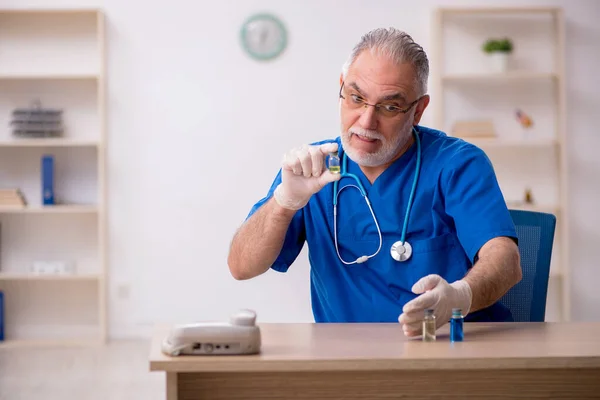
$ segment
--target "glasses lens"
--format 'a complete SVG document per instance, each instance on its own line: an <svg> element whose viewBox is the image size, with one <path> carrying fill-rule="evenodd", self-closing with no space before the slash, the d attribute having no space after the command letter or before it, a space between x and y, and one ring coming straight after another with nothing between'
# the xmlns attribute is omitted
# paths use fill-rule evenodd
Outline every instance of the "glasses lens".
<svg viewBox="0 0 600 400"><path fill-rule="evenodd" d="M354 93L350 93L346 92L345 94L344 92L344 101L345 105L349 108L354 109L360 108L365 106L365 101L363 98L358 95Z"/></svg>
<svg viewBox="0 0 600 400"><path fill-rule="evenodd" d="M383 104L378 106L378 110L379 112L382 116L390 118L400 114L400 110L401 109L396 106L392 105L387 105Z"/></svg>
<svg viewBox="0 0 600 400"><path fill-rule="evenodd" d="M365 108L372 105L367 103L366 100L357 93L351 90L349 90L344 86L341 93L344 106L350 109L356 109ZM399 107L395 104L379 104L374 106L377 113L383 117L388 118L392 118L397 116L403 112L403 109Z"/></svg>

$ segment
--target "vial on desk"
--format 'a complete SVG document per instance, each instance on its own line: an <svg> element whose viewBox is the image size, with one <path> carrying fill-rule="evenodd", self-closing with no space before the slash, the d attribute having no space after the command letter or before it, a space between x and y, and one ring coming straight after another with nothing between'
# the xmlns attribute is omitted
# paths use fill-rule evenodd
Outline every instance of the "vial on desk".
<svg viewBox="0 0 600 400"><path fill-rule="evenodd" d="M422 337L423 341L427 342L431 342L436 340L436 320L433 309L426 309L422 329Z"/></svg>
<svg viewBox="0 0 600 400"><path fill-rule="evenodd" d="M329 154L328 163L328 167L329 171L335 174L339 174L341 169L340 164L340 159L337 152L335 152Z"/></svg>
<svg viewBox="0 0 600 400"><path fill-rule="evenodd" d="M450 342L456 342L463 341L464 337L464 332L463 327L464 317L460 308L452 308L452 314L450 322Z"/></svg>

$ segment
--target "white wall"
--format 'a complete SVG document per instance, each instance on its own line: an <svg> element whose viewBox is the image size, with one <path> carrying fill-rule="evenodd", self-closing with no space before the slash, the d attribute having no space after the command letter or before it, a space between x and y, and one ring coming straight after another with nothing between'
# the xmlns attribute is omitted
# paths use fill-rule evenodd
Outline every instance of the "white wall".
<svg viewBox="0 0 600 400"><path fill-rule="evenodd" d="M115 337L147 334L151 323L223 318L238 307L255 307L261 321L311 321L308 270L305 251L287 275L270 272L251 281L237 282L230 277L226 263L229 241L253 203L265 194L285 150L300 143L338 135L337 94L340 67L353 44L363 32L376 27L396 26L409 32L428 52L430 48L430 19L434 6L469 4L504 5L522 3L518 1L411 1L381 0L376 2L319 0L303 1L264 0L151 2L111 0L0 0L0 7L103 7L108 17L109 129L110 334ZM600 292L595 288L600 276L595 249L600 241L599 185L597 177L600 168L598 123L600 54L598 50L600 1L526 1L535 5L563 5L567 19L568 120L572 139L569 153L572 235L573 319L600 320ZM245 56L239 44L239 29L244 19L259 10L279 14L289 30L289 47L281 58L271 63L258 63ZM434 102L422 123L430 124Z"/></svg>

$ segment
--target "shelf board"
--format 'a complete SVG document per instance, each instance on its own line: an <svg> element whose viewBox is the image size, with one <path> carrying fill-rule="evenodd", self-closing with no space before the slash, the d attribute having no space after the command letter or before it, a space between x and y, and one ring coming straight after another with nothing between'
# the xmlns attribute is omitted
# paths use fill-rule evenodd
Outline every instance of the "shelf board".
<svg viewBox="0 0 600 400"><path fill-rule="evenodd" d="M69 275L43 275L24 273L0 273L0 281L82 281L99 280L100 276L97 274L85 274L77 275L79 274Z"/></svg>
<svg viewBox="0 0 600 400"><path fill-rule="evenodd" d="M507 147L505 148L524 147L528 148L535 147L553 147L558 145L558 141L554 139L544 139L546 138L538 139L510 139L488 138L462 138L462 139L479 147L486 148L498 148Z"/></svg>
<svg viewBox="0 0 600 400"><path fill-rule="evenodd" d="M560 9L556 7L538 7L533 6L529 7L470 7L466 8L462 7L443 7L438 10L444 14L485 14L496 13L501 14L508 13L515 14L538 13L545 14L558 12Z"/></svg>
<svg viewBox="0 0 600 400"><path fill-rule="evenodd" d="M551 80L558 80L558 75L554 73L535 72L517 71L502 73L476 73L454 74L442 75L442 81L445 82L485 83L490 82L519 81L553 79Z"/></svg>
<svg viewBox="0 0 600 400"><path fill-rule="evenodd" d="M100 339L88 338L90 339L78 339L74 338L72 339L7 339L3 341L0 341L0 349L5 348L13 348L36 347L53 347L76 346L89 346L98 345L102 343Z"/></svg>
<svg viewBox="0 0 600 400"><path fill-rule="evenodd" d="M94 213L98 212L98 207L94 205L55 205L51 206L0 206L0 214L6 213L17 214L33 213L34 214L45 214L64 213L73 214Z"/></svg>
<svg viewBox="0 0 600 400"><path fill-rule="evenodd" d="M33 138L31 139L18 139L0 140L0 147L97 147L99 143L93 140L83 140L63 138Z"/></svg>
<svg viewBox="0 0 600 400"><path fill-rule="evenodd" d="M9 15L18 14L28 14L57 15L64 14L68 15L77 14L96 14L102 11L100 8L51 8L25 7L23 8L0 8L0 15L9 14Z"/></svg>
<svg viewBox="0 0 600 400"><path fill-rule="evenodd" d="M0 72L0 80L94 80L99 79L100 76L98 74L90 73L12 73Z"/></svg>

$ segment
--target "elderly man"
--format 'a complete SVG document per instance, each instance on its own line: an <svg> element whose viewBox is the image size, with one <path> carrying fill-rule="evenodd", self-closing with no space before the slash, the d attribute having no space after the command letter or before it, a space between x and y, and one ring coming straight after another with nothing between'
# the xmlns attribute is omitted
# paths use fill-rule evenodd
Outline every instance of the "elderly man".
<svg viewBox="0 0 600 400"><path fill-rule="evenodd" d="M255 204L232 240L228 261L231 274L237 279L249 279L272 269L285 273L295 260L306 241L309 247L312 306L315 322L399 322L407 336L420 336L424 310L433 308L438 327L449 321L453 308L460 308L467 321L511 321L510 312L497 300L522 278L515 229L491 164L482 150L462 140L418 124L428 104L427 85L429 67L426 53L407 33L393 29L378 29L364 35L352 51L340 77L341 136L290 150L284 157L282 166L266 196ZM327 169L332 152L341 158L341 174Z"/></svg>

